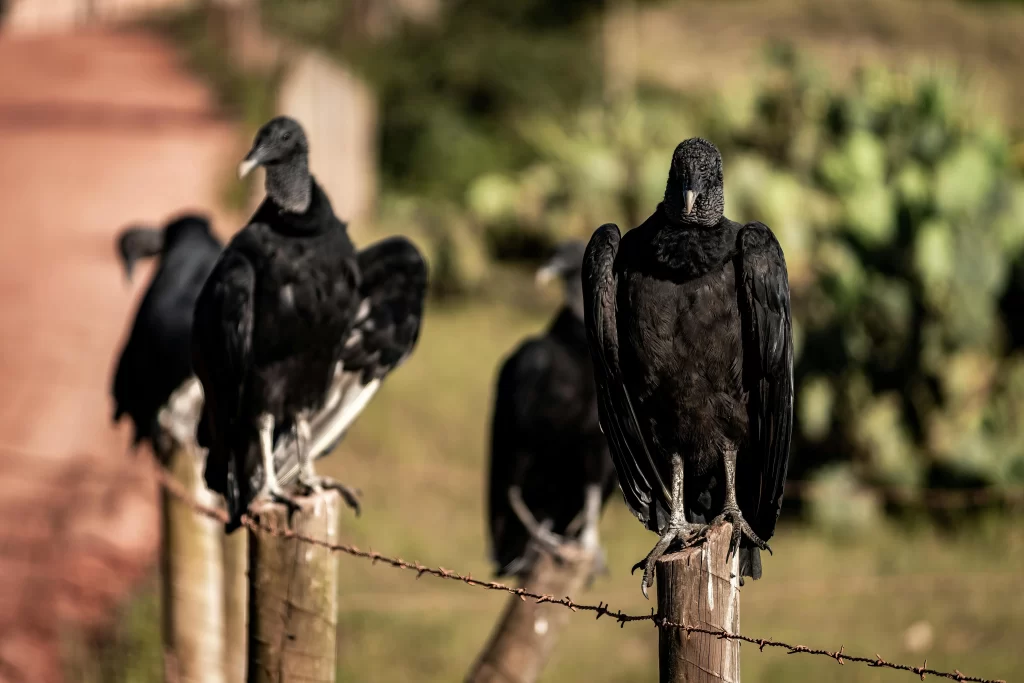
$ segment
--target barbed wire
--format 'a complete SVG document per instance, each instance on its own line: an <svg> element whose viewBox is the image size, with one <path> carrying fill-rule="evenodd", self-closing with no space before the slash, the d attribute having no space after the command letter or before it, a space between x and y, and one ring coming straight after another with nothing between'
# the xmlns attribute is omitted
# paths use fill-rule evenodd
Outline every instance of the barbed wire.
<svg viewBox="0 0 1024 683"><path fill-rule="evenodd" d="M626 623L650 621L658 628L672 628L684 631L688 637L692 634L710 635L719 639L744 642L757 646L762 653L765 648L783 648L790 654L802 654L828 657L843 665L847 662L861 663L874 667L910 672L924 680L927 675L963 682L980 683L1007 683L1001 679L989 679L966 675L956 669L951 672L928 668L926 659L921 667L889 662L876 653L873 658L846 654L843 645L837 651L790 644L768 638L757 638L729 632L723 629L702 627L673 622L652 611L650 615L635 615L611 609L610 604L600 601L597 605L574 602L569 596L561 597L537 593L498 582L475 579L470 573L464 574L439 566L434 568L416 561L411 562L370 550L363 550L353 545L332 543L296 532L289 528L282 528L260 522L245 514L241 524L251 531L302 542L328 550L371 561L374 565L381 563L398 569L416 572L417 579L427 575L441 579L458 581L470 586L512 594L523 600L532 599L538 604L553 604L562 606L574 612L593 612L596 619L608 617L624 627ZM225 510L197 502L179 481L164 468L156 466L158 479L165 490L197 513L220 522L226 522L228 518Z"/></svg>

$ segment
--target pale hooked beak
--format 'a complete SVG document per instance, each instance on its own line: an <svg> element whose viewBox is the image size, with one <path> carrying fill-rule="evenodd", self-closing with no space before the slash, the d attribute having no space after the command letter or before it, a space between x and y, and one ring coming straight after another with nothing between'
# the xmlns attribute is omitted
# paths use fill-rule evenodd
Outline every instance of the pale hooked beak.
<svg viewBox="0 0 1024 683"><path fill-rule="evenodd" d="M543 287L555 279L559 274L558 268L554 265L549 263L537 270L535 276L535 283L537 287Z"/></svg>
<svg viewBox="0 0 1024 683"><path fill-rule="evenodd" d="M258 159L251 159L247 158L240 163L238 167L238 175L239 179L243 178L251 172L259 163Z"/></svg>
<svg viewBox="0 0 1024 683"><path fill-rule="evenodd" d="M685 190L685 214L689 216L692 212L695 201L696 195L693 190Z"/></svg>

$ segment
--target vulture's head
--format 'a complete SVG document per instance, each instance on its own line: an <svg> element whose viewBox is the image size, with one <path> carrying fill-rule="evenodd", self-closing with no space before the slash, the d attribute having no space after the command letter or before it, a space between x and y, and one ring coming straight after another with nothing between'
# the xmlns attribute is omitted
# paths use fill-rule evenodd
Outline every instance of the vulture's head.
<svg viewBox="0 0 1024 683"><path fill-rule="evenodd" d="M583 312L582 271L583 259L587 243L580 240L569 240L558 245L554 253L546 263L536 271L536 282L538 286L542 286L556 279L562 280L567 305L582 318Z"/></svg>
<svg viewBox="0 0 1024 683"><path fill-rule="evenodd" d="M170 220L163 229L140 225L134 225L124 228L119 234L117 240L118 252L121 259L127 280L131 282L135 265L138 261L159 256L172 249L174 245L189 235L200 234L210 235L210 225L208 217L201 214L185 213Z"/></svg>
<svg viewBox="0 0 1024 683"><path fill-rule="evenodd" d="M708 226L713 226L722 218L724 207L723 171L721 154L714 144L704 139L695 137L686 140L679 144L673 153L664 201L666 211L671 219L680 222Z"/></svg>
<svg viewBox="0 0 1024 683"><path fill-rule="evenodd" d="M309 146L304 130L298 122L290 117L279 116L272 119L262 126L256 135L251 149L239 166L238 171L240 179L245 176L258 166L270 167L283 164L293 163L304 159L308 156Z"/></svg>
<svg viewBox="0 0 1024 683"><path fill-rule="evenodd" d="M164 238L163 232L159 229L147 226L136 225L125 228L120 232L116 241L119 254L127 280L131 282L135 265L139 260L159 255L162 251Z"/></svg>

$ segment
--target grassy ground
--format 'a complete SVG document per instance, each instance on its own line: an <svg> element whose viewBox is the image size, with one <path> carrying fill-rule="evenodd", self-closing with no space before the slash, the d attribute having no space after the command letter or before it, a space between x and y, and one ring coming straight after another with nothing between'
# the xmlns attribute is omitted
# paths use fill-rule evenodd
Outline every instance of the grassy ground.
<svg viewBox="0 0 1024 683"><path fill-rule="evenodd" d="M834 649L844 644L847 652L917 664L927 658L929 666L1012 680L1023 675L1024 602L1017 597L1021 563L1024 559L1024 527L1009 520L979 520L956 532L886 526L867 538L827 538L794 520L788 520L772 542L776 555L765 560L765 578L742 589L742 631L748 635ZM344 518L348 538L360 546L485 577L489 576L483 518L486 439L494 369L516 340L545 324L534 300L531 312L522 306L477 304L429 310L418 352L387 383L338 452L324 462L323 471L364 489L364 515ZM354 559L342 559L339 680L438 682L460 680L474 659L507 598L499 594L429 578L418 580L408 573ZM617 625L578 614L545 673L543 681L652 681L656 675L656 636L650 625ZM614 497L602 525L612 571L579 598L636 613L650 610L628 568L655 542ZM908 674L848 665L841 668L832 661L743 646L743 672L746 681L909 681ZM103 680L158 681L156 610L152 596L143 596L126 615L125 642L115 650L128 670ZM927 643L913 644L914 632Z"/></svg>

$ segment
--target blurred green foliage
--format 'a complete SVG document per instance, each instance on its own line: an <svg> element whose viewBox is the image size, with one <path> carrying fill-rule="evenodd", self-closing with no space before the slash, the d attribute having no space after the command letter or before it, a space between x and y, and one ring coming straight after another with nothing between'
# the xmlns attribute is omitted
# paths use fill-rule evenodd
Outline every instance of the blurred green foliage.
<svg viewBox="0 0 1024 683"><path fill-rule="evenodd" d="M611 220L626 228L640 223L662 197L670 152L679 140L696 133L715 140L725 155L728 215L739 220L763 220L775 230L786 252L793 292L797 342L798 423L791 476L800 479L829 464L821 476L913 490L939 486L1018 485L1024 482L1024 356L1016 322L1024 295L1013 305L1014 292L1024 292L1024 268L1018 267L1024 242L1024 181L1012 158L1012 142L1001 126L974 107L957 75L937 69L897 74L882 68L863 68L848 86L837 88L785 46L773 47L756 90L741 95L697 96L644 89L620 100L584 99L572 111L539 105L512 117L489 143L500 149L513 141L528 163L497 165L449 178L448 198L462 191L463 216L487 244L492 258L516 258L564 237L587 237L595 226ZM811 508L818 520L832 519L820 506L837 500L862 521L874 518L865 508L883 501L826 494ZM393 190L429 203L434 190L419 194L410 184Z"/></svg>
<svg viewBox="0 0 1024 683"><path fill-rule="evenodd" d="M800 478L829 463L826 477L848 476L862 482L900 488L1024 484L1024 357L1013 292L1024 292L1024 269L1017 267L1024 244L1024 180L1011 155L1012 143L1004 129L977 109L957 75L937 69L897 73L881 68L862 68L851 84L838 88L786 46L773 46L755 90L738 95L684 95L645 88L611 101L593 94L548 105L505 107L501 134L484 138L494 150L478 158L494 160L511 144L526 163L502 163L431 179L449 189L416 191L416 183L400 183L391 190L429 203L438 194L458 203L494 258L515 258L564 237L584 237L606 220L627 227L640 223L662 197L670 150L683 138L697 133L716 141L726 158L727 215L739 220L763 220L773 228L785 248L793 291L798 354L797 428L791 476Z"/></svg>
<svg viewBox="0 0 1024 683"><path fill-rule="evenodd" d="M1020 312L1000 303L1018 287L1009 277L1024 247L1024 179L1012 161L1007 133L962 95L968 90L956 76L936 69L898 74L882 68L863 68L848 88L836 89L786 47L774 48L763 83L738 127L721 126L715 135L727 156L727 200L734 219L762 219L776 230L787 256L794 293L794 315L800 327L795 476L828 462L845 463L862 480L890 486L1003 485L1024 483L1024 407L1020 345L1007 334Z"/></svg>

